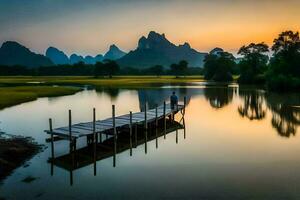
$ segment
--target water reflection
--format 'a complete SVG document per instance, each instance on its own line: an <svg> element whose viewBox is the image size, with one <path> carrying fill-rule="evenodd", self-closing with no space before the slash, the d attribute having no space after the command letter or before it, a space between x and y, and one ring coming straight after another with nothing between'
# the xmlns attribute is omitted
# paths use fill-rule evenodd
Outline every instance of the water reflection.
<svg viewBox="0 0 300 200"><path fill-rule="evenodd" d="M240 115L240 116L245 117L251 120L260 120L265 118L266 114L266 107L264 104L265 101L264 94L262 91L250 90L241 90L240 92L240 96L243 100L243 104L238 107L238 111Z"/></svg>
<svg viewBox="0 0 300 200"><path fill-rule="evenodd" d="M204 89L204 93L205 97L209 102L212 107L218 109L223 107L227 105L232 102L234 90L232 88L224 87L207 87Z"/></svg>
<svg viewBox="0 0 300 200"><path fill-rule="evenodd" d="M286 137L295 136L296 134L297 128L300 124L300 109L293 106L300 105L300 101L298 95L294 94L289 94L291 95L286 96L275 94L267 94L266 97L268 107L272 112L272 122L271 120L272 125L276 130L280 136Z"/></svg>
<svg viewBox="0 0 300 200"><path fill-rule="evenodd" d="M148 106L149 109L153 109L157 105L161 105L165 102L163 101L169 102L170 97L172 93L172 91L175 91L177 96L179 97L179 101L183 102L183 98L187 96L187 105L189 102L191 97L201 93L202 92L197 89L177 88L172 89L162 88L157 88L155 89L150 89L146 90L144 89L138 90L139 105L141 112L142 110L143 112L145 103L147 102Z"/></svg>
<svg viewBox="0 0 300 200"><path fill-rule="evenodd" d="M120 92L120 89L118 88L109 88L97 87L96 90L97 92L107 94L109 96L110 96L111 99L114 100L117 98Z"/></svg>
<svg viewBox="0 0 300 200"><path fill-rule="evenodd" d="M156 149L158 149L158 140L159 138L168 134L175 133L176 135L176 144L178 144L178 130L183 129L184 131L184 139L186 138L185 123L183 116L179 122L168 119L166 121L166 126L165 128L162 121L159 122L157 128L154 124L150 124L150 129L148 130L143 128L143 126L135 126L135 133L130 137L129 130L124 129L121 131L120 129L116 141L114 136L108 136L104 141L100 141L97 143L92 143L87 146L70 153L54 158L49 159L50 165L51 165L50 172L51 176L55 175L54 174L54 166L61 168L69 172L70 176L70 185L73 185L74 181L73 172L78 169L86 167L89 165L93 165L94 177L97 173L97 163L102 160L112 157L113 162L113 167L116 167L117 155L128 150L130 156L134 155L133 148L137 148L139 146L144 145L145 153L147 155L147 143L155 139Z"/></svg>

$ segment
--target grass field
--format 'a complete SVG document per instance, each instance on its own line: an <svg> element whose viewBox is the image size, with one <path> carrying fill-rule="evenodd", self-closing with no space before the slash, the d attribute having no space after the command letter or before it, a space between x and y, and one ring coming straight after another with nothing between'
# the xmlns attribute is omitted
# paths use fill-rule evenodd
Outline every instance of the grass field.
<svg viewBox="0 0 300 200"><path fill-rule="evenodd" d="M0 109L1 109L15 105L22 103L31 101L35 100L40 97L52 97L57 96L70 95L75 93L81 90L80 88L70 87L62 87L42 86L18 86L14 87L0 87Z"/></svg>
<svg viewBox="0 0 300 200"><path fill-rule="evenodd" d="M159 77L153 76L121 76L110 78L97 78L85 76L57 76L37 77L33 77L21 76L19 77L0 77L0 85L4 86L31 85L36 85L39 83L43 85L50 85L54 84L63 85L77 85L75 84L84 85L92 85L96 87L108 87L129 88L133 88L146 87L151 86L157 84L165 84L195 82L204 81L203 76L189 76L177 78L173 76L163 76Z"/></svg>
<svg viewBox="0 0 300 200"><path fill-rule="evenodd" d="M169 84L188 83L205 81L202 76L188 76L176 78L175 76L162 76L158 77L154 76L119 76L111 78L103 77L97 78L86 76L39 76L35 77L31 76L0 76L0 109L7 107L34 100L40 97L48 97L68 95L73 94L81 90L80 88L70 87L69 86L93 85L96 89L111 88L123 88L129 89L148 88L155 87L162 84ZM59 85L59 87L53 87L53 85Z"/></svg>

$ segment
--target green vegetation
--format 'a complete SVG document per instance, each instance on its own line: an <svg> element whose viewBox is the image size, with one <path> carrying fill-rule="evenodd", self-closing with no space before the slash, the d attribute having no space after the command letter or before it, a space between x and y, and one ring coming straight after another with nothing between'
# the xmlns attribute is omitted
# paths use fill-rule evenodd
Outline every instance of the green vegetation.
<svg viewBox="0 0 300 200"><path fill-rule="evenodd" d="M238 80L239 83L252 84L259 84L264 83L264 74L267 69L267 65L269 57L264 53L270 52L269 51L267 44L261 43L258 44L252 43L247 46L245 46L241 47L238 53L239 54L244 56L242 60L239 64L240 72L240 76Z"/></svg>
<svg viewBox="0 0 300 200"><path fill-rule="evenodd" d="M277 90L284 91L292 89L298 89L299 91L300 85L300 43L299 32L295 33L291 31L287 31L280 34L274 41L272 48L274 54L270 61L270 65L269 69L266 74L267 82L268 87L272 90Z"/></svg>
<svg viewBox="0 0 300 200"><path fill-rule="evenodd" d="M35 100L40 97L53 97L57 96L70 95L75 93L81 90L80 88L70 87L63 87L41 86L18 86L16 87L0 87L0 109L18 104ZM9 80L12 81L12 79Z"/></svg>
<svg viewBox="0 0 300 200"><path fill-rule="evenodd" d="M177 64L172 64L170 67L172 74L175 74L177 79L180 75L185 75L185 74L188 69L188 62L184 60L181 61Z"/></svg>
<svg viewBox="0 0 300 200"><path fill-rule="evenodd" d="M219 48L214 49L211 53L207 55L205 59L204 72L205 79L217 81L232 81L232 74L239 74L238 82L242 84L265 84L269 90L277 91L300 90L300 40L298 32L294 33L293 31L287 31L282 33L274 40L272 48L273 53L270 60L268 55L269 47L263 43L257 43L259 44L252 43L246 46L242 46L239 51L238 54L242 55L241 61L237 64L235 59L230 53L226 52Z"/></svg>
<svg viewBox="0 0 300 200"><path fill-rule="evenodd" d="M212 52L205 57L204 73L205 79L224 82L233 80L232 74L235 64L234 60L234 56L227 52L222 51L218 52Z"/></svg>
<svg viewBox="0 0 300 200"><path fill-rule="evenodd" d="M107 60L102 63L103 62L97 62L95 65L95 72L94 72L96 77L101 76L110 76L108 77L112 78L112 76L117 74L120 70L120 68L118 64L114 61L110 60Z"/></svg>

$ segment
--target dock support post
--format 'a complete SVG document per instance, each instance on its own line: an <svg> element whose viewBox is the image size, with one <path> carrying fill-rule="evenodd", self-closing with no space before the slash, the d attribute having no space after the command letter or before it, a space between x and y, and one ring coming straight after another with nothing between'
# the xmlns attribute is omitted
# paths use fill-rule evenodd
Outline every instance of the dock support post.
<svg viewBox="0 0 300 200"><path fill-rule="evenodd" d="M184 134L184 139L186 139L186 133L185 120L183 116L183 120Z"/></svg>
<svg viewBox="0 0 300 200"><path fill-rule="evenodd" d="M176 144L178 144L178 129L176 129Z"/></svg>
<svg viewBox="0 0 300 200"><path fill-rule="evenodd" d="M144 129L145 133L145 154L147 154L147 130L148 126L147 119L147 101L145 104L145 120L144 118L145 122L145 131Z"/></svg>
<svg viewBox="0 0 300 200"><path fill-rule="evenodd" d="M156 150L158 147L158 129L157 125L155 129L156 143Z"/></svg>
<svg viewBox="0 0 300 200"><path fill-rule="evenodd" d="M94 176L96 176L96 148L97 142L96 127L96 111L94 107L93 109L93 132L94 148Z"/></svg>
<svg viewBox="0 0 300 200"><path fill-rule="evenodd" d="M132 113L130 110L130 156L132 156Z"/></svg>
<svg viewBox="0 0 300 200"><path fill-rule="evenodd" d="M70 150L69 150L71 154L72 152L73 147L71 146L73 146L72 143L73 143L72 140L72 127L71 129L72 123L72 119L71 110L69 110L69 136L70 146Z"/></svg>
<svg viewBox="0 0 300 200"><path fill-rule="evenodd" d="M164 139L166 139L166 102L164 101L163 111L164 121Z"/></svg>
<svg viewBox="0 0 300 200"><path fill-rule="evenodd" d="M184 104L183 111L183 115L185 115L186 101L186 96L184 96Z"/></svg>
<svg viewBox="0 0 300 200"><path fill-rule="evenodd" d="M53 131L52 124L52 120L53 119L49 118L49 130L51 134L51 156L52 162L54 159L54 140Z"/></svg>
<svg viewBox="0 0 300 200"><path fill-rule="evenodd" d="M155 125L157 128L158 124L158 110L157 105L156 103L155 112Z"/></svg>
<svg viewBox="0 0 300 200"><path fill-rule="evenodd" d="M147 101L145 104L144 110L145 108L144 114L145 112L145 117L144 115L145 119L144 118L145 121L145 129L149 128L148 127L147 120Z"/></svg>
<svg viewBox="0 0 300 200"><path fill-rule="evenodd" d="M116 142L117 138L116 126L115 121L115 105L112 105L112 113L113 123L113 127L114 143L114 150L113 163L113 167L117 166L116 165L116 158L117 146Z"/></svg>

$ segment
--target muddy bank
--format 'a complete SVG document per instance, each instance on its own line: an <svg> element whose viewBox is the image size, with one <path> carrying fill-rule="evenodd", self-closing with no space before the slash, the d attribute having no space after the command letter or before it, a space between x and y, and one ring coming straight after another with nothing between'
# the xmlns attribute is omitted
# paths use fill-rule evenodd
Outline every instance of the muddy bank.
<svg viewBox="0 0 300 200"><path fill-rule="evenodd" d="M7 135L2 133L1 135L0 133L0 183L9 175L13 172L13 170L22 165L29 159L34 155L40 151L42 149L41 146L36 143L35 143L33 139L28 137L15 136Z"/></svg>

